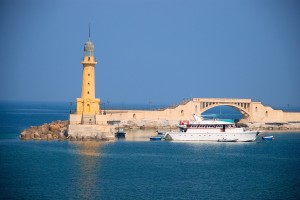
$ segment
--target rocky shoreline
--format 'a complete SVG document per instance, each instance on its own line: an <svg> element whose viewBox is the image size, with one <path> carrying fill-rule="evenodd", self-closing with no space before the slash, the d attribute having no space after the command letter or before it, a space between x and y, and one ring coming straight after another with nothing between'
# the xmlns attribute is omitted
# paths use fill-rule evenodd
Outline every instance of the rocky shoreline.
<svg viewBox="0 0 300 200"><path fill-rule="evenodd" d="M94 137L84 137L68 136L68 126L69 122L68 120L62 121L58 120L38 126L32 126L29 128L22 131L18 137L22 140L74 140L78 141L87 140L108 140L112 138L101 137L103 136L101 134ZM249 123L245 124L238 124L241 126L246 127L253 130L257 130L258 129L263 132L270 131L274 132L279 131L300 131L300 123L288 123L284 124L280 123ZM166 124L159 122L155 124L152 120L151 123L135 123L131 122L124 123L118 128L129 129L144 129L144 130L156 128L156 129L175 128L169 124Z"/></svg>
<svg viewBox="0 0 300 200"><path fill-rule="evenodd" d="M29 139L38 140L64 140L68 138L67 132L68 126L68 120L63 121L57 120L59 121L54 121L50 123L46 123L42 125L38 126L31 126L30 128L23 130L20 134L19 138L23 140L31 140Z"/></svg>
<svg viewBox="0 0 300 200"><path fill-rule="evenodd" d="M19 138L22 140L64 140L77 141L98 140L98 141L103 140L105 141L113 139L113 138L104 137L102 134L99 134L94 137L86 136L72 136L68 135L68 129L69 121L67 120L63 121L57 120L59 121L54 121L50 123L44 123L43 125L37 126L32 126L29 128L24 130L20 133Z"/></svg>

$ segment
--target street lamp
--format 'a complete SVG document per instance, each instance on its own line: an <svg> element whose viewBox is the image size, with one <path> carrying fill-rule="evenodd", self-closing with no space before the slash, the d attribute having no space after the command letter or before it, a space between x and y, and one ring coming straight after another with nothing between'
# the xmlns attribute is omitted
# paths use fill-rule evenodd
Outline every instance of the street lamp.
<svg viewBox="0 0 300 200"><path fill-rule="evenodd" d="M107 109L109 109L109 105L110 101L108 99L107 101Z"/></svg>
<svg viewBox="0 0 300 200"><path fill-rule="evenodd" d="M70 102L70 115L72 112L72 102Z"/></svg>

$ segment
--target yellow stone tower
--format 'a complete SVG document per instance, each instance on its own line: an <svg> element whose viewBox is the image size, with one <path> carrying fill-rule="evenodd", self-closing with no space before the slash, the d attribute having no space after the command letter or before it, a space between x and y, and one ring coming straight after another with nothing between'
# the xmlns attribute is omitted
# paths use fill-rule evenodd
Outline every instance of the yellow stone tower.
<svg viewBox="0 0 300 200"><path fill-rule="evenodd" d="M81 62L83 66L82 81L82 89L81 98L77 98L77 114L88 115L95 115L100 113L100 100L99 98L95 98L95 65L97 64L96 60L94 56L94 46L93 44L90 40L90 30L89 32L89 38L87 42L85 43L84 48L84 57L82 62Z"/></svg>

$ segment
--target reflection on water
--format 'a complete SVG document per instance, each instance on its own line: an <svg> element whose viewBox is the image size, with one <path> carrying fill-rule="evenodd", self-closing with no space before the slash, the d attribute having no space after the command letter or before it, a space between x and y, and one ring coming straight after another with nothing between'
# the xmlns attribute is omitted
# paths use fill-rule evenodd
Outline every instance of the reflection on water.
<svg viewBox="0 0 300 200"><path fill-rule="evenodd" d="M76 152L81 155L90 156L94 156L98 157L102 154L100 154L101 146L104 145L104 142L94 141L77 141L70 143L75 146Z"/></svg>
<svg viewBox="0 0 300 200"><path fill-rule="evenodd" d="M80 141L78 142L72 142L72 146L73 145L76 152L79 156L77 158L77 162L74 167L70 165L76 170L78 175L76 180L76 191L72 191L76 194L76 198L81 199L93 199L96 197L100 197L99 181L101 183L100 169L101 167L101 150L103 146L107 145L107 142L97 141Z"/></svg>

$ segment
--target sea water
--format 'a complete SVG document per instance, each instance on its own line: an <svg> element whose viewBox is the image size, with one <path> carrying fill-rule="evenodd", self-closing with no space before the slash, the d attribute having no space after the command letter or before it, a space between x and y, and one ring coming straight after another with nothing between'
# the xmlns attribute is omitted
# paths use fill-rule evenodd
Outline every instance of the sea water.
<svg viewBox="0 0 300 200"><path fill-rule="evenodd" d="M264 135L273 135L276 139L272 141L264 141L259 138L256 142L244 143L184 142L149 141L149 137L155 135L154 130L136 131L128 132L125 140L118 140L111 142L101 142L87 141L83 142L65 141L22 141L18 139L19 132L32 125L38 125L60 119L68 119L69 105L61 103L1 103L0 110L0 199L300 199L300 133L264 133Z"/></svg>

